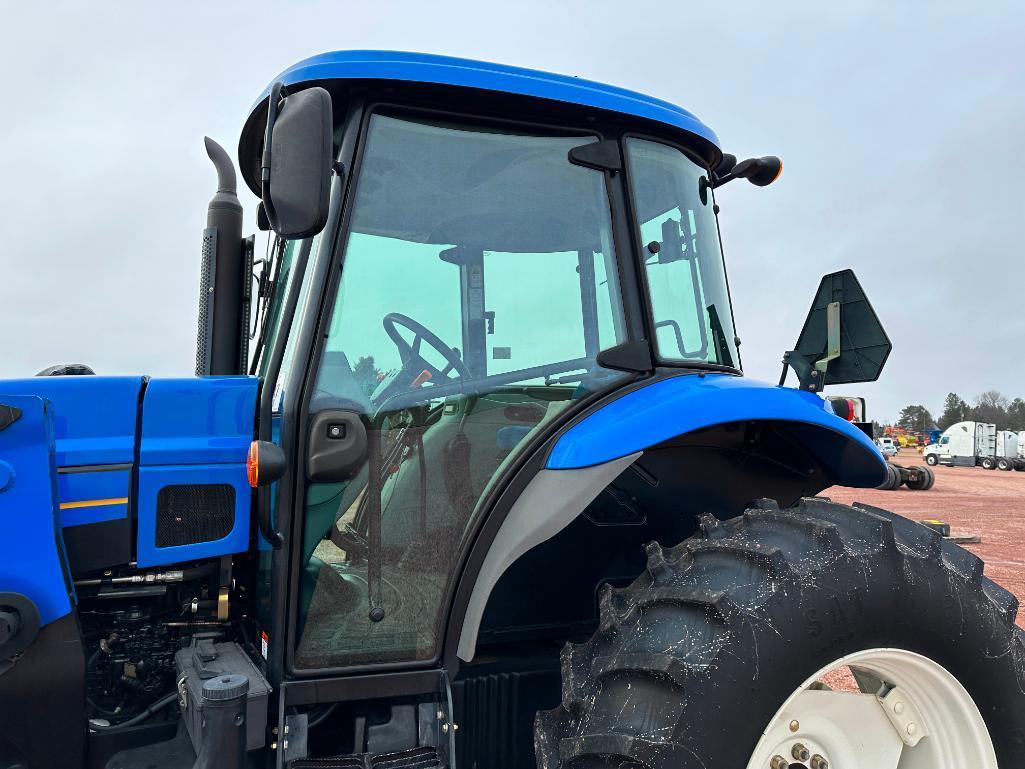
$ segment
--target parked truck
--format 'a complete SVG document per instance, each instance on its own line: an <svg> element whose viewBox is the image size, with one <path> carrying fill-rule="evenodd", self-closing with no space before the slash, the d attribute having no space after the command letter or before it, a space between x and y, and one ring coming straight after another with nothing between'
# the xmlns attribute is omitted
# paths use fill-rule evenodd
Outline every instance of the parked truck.
<svg viewBox="0 0 1025 769"><path fill-rule="evenodd" d="M928 465L934 466L938 464L1008 470L1025 468L1020 452L1019 434L1009 430L999 430L995 424L971 421L957 422L943 432L935 443L930 444L923 449L923 457Z"/></svg>
<svg viewBox="0 0 1025 769"><path fill-rule="evenodd" d="M740 178L764 187L780 175L777 157L736 160L696 116L663 100L573 77L462 59L387 51L339 51L299 62L271 81L246 117L238 152L241 176L261 201L255 218L269 238L257 281L229 154L209 142L219 181L204 230L196 377L109 376L69 371L0 382L0 765L36 769L243 769L557 769L765 769L1025 766L1025 636L1015 625L1018 599L985 577L983 561L919 524L876 507L840 505L818 495L833 485L872 489L885 479L887 464L869 437L822 400L823 386L876 380L891 348L879 320L850 269L824 276L778 387L742 375L715 202ZM901 148L879 128L880 164L900 162ZM5 345L31 344L15 319L7 319ZM743 269L772 271L758 256ZM190 96L168 94L168 110Z"/></svg>
<svg viewBox="0 0 1025 769"><path fill-rule="evenodd" d="M934 466L940 464L955 466L980 466L987 469L996 468L997 446L997 429L995 424L972 421L963 421L954 424L945 430L936 442L931 444L924 449L923 456L927 464Z"/></svg>

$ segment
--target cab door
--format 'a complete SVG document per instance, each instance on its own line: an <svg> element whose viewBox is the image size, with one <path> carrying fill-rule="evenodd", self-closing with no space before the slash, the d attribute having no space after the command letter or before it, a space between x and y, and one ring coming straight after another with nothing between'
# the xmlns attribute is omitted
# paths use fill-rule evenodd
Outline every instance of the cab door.
<svg viewBox="0 0 1025 769"><path fill-rule="evenodd" d="M39 396L4 396L0 400L0 524L4 528L0 541L0 765L23 765L27 767L81 767L83 762L84 662L77 617L74 612L75 599L59 524L52 406Z"/></svg>
<svg viewBox="0 0 1025 769"><path fill-rule="evenodd" d="M293 601L294 633L285 666L298 675L326 675L402 665L424 667L440 664L448 602L461 554L496 483L515 468L517 458L589 396L629 376L597 365L597 352L628 341L605 172L572 163L570 150L601 139L586 132L490 125L382 109L369 116L352 194L333 256L341 271L321 310L316 346L303 400L306 452L304 504L293 524Z"/></svg>

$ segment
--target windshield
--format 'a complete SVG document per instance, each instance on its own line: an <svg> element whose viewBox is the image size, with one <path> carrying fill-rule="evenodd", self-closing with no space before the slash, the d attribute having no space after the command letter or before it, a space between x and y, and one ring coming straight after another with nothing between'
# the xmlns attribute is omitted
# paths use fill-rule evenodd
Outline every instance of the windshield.
<svg viewBox="0 0 1025 769"><path fill-rule="evenodd" d="M711 190L708 183L706 170L692 161L680 150L657 142L628 137L625 142L630 179L643 249L646 281L654 321L657 353L661 359L676 362L703 362L739 368L740 364Z"/></svg>
<svg viewBox="0 0 1025 769"><path fill-rule="evenodd" d="M428 658L437 651L444 614L442 599L481 501L523 449L572 403L628 376L597 365L597 352L627 341L605 174L568 162L570 149L599 139L582 133L504 131L493 127L375 114L371 119L344 246L340 284L328 316L311 412L341 409L358 413L367 432L368 454L350 482L309 484L307 493L296 663L305 668Z"/></svg>

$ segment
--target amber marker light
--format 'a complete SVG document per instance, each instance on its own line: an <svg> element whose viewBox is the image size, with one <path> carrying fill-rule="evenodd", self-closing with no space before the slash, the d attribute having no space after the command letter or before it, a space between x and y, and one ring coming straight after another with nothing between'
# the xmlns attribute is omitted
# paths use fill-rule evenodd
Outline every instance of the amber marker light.
<svg viewBox="0 0 1025 769"><path fill-rule="evenodd" d="M249 485L253 488L259 487L259 441L252 441L247 456L247 476Z"/></svg>
<svg viewBox="0 0 1025 769"><path fill-rule="evenodd" d="M249 485L254 488L273 483L283 476L286 466L284 452L273 442L256 440L251 443L248 451L246 463L247 477Z"/></svg>

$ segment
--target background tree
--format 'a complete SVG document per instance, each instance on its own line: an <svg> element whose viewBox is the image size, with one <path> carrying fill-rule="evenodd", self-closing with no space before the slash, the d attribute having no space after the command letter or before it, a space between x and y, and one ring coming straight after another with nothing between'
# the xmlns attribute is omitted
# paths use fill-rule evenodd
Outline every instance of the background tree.
<svg viewBox="0 0 1025 769"><path fill-rule="evenodd" d="M955 393L949 393L944 402L944 409L937 423L939 429L944 430L958 422L968 420L969 405Z"/></svg>
<svg viewBox="0 0 1025 769"><path fill-rule="evenodd" d="M923 433L935 429L935 422L928 409L921 405L909 405L902 410L897 421L897 425L911 432L918 433Z"/></svg>
<svg viewBox="0 0 1025 769"><path fill-rule="evenodd" d="M1007 418L1006 429L1017 431L1025 430L1025 400L1019 397L1014 399L1007 408Z"/></svg>
<svg viewBox="0 0 1025 769"><path fill-rule="evenodd" d="M369 396L376 388L381 378L382 373L376 366L373 356L363 356L358 359L353 367L353 376L363 393Z"/></svg>
<svg viewBox="0 0 1025 769"><path fill-rule="evenodd" d="M994 423L1003 428L1007 422L1008 416L1007 410L1009 403L1007 398L999 392L994 390L990 390L980 394L975 400L975 405L971 408L969 418L975 421L987 423Z"/></svg>

